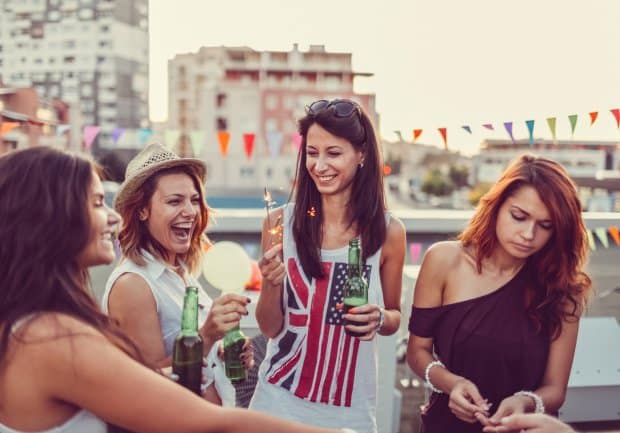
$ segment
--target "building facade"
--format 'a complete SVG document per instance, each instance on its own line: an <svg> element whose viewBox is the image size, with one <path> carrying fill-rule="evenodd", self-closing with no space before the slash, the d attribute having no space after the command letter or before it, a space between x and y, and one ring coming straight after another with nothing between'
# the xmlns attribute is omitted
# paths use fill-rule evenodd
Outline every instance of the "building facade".
<svg viewBox="0 0 620 433"><path fill-rule="evenodd" d="M208 166L208 185L217 188L254 188L266 186L288 189L294 176L297 149L294 138L297 128L297 119L303 115L305 106L317 99L349 98L357 101L367 111L378 128L378 116L375 109L375 94L355 94L353 87L355 77L369 77L373 74L352 71L351 53L328 52L323 45L311 45L307 51L301 51L295 44L291 51L257 51L247 47L204 47L195 53L177 55L168 63L169 93L168 127L182 132L176 148L184 152L191 152L204 159ZM223 158L217 136L218 131L230 132L227 156ZM254 149L251 158L245 153L243 134L254 134ZM198 136L191 131L202 131ZM187 143L199 139L200 143Z"/></svg>
<svg viewBox="0 0 620 433"><path fill-rule="evenodd" d="M115 127L128 128L148 127L148 1L142 0L0 0L0 79L7 85L13 87L33 87L43 99L61 99L73 107L80 107L72 118L78 133L85 125L97 125L101 127L98 143L102 148L112 144L111 133Z"/></svg>

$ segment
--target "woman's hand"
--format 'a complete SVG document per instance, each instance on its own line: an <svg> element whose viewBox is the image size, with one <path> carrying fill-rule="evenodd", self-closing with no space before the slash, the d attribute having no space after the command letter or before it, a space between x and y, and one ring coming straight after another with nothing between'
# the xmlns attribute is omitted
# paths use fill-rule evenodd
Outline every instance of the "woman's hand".
<svg viewBox="0 0 620 433"><path fill-rule="evenodd" d="M482 398L478 389L474 383L468 380L463 378L456 383L450 393L448 406L452 413L459 419L468 423L474 423L479 420L476 415L478 413L488 417L490 406L486 400Z"/></svg>
<svg viewBox="0 0 620 433"><path fill-rule="evenodd" d="M547 415L538 413L534 414L524 414L520 413L501 418L498 426L490 426L484 427L483 431L491 433L504 433L516 431L522 431L536 433L576 433L573 429L557 419Z"/></svg>
<svg viewBox="0 0 620 433"><path fill-rule="evenodd" d="M372 340L376 335L379 328L381 317L381 308L374 304L366 304L361 306L356 307L349 310L348 314L344 314L343 318L350 322L344 327L349 331L362 334L363 335L356 337L366 342Z"/></svg>
<svg viewBox="0 0 620 433"><path fill-rule="evenodd" d="M251 369L254 365L254 359L253 346L251 338L246 338L240 358L244 367L247 369ZM218 347L218 357L224 362L224 347L221 342Z"/></svg>
<svg viewBox="0 0 620 433"><path fill-rule="evenodd" d="M487 417L481 414L477 414L476 417L483 426L494 427L500 425L501 419L509 415L526 413L529 401L529 397L525 396L509 396L501 402L493 416Z"/></svg>
<svg viewBox="0 0 620 433"><path fill-rule="evenodd" d="M205 343L205 350L208 351L216 341L222 338L229 331L238 326L242 316L249 314L246 307L251 300L247 297L237 294L229 293L215 299L208 314L207 319L199 331Z"/></svg>
<svg viewBox="0 0 620 433"><path fill-rule="evenodd" d="M259 268L263 278L263 283L267 282L269 286L276 287L281 287L283 283L286 274L286 270L282 260L282 255L283 243L278 243L266 250L263 256L258 262Z"/></svg>

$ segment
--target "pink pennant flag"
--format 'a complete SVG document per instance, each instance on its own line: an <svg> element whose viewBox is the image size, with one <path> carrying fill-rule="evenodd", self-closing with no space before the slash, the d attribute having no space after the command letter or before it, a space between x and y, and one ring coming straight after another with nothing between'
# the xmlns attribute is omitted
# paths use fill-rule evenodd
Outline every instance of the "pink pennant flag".
<svg viewBox="0 0 620 433"><path fill-rule="evenodd" d="M94 140L99 133L102 127L94 125L90 125L92 126L86 126L85 125L83 135L84 133L84 150L90 150L92 144Z"/></svg>
<svg viewBox="0 0 620 433"><path fill-rule="evenodd" d="M411 264L418 264L422 248L422 244L417 242L413 242L409 244L409 246L410 260Z"/></svg>
<svg viewBox="0 0 620 433"><path fill-rule="evenodd" d="M610 111L613 115L615 119L617 124L617 128L620 128L620 109L616 108L615 109L611 109Z"/></svg>
<svg viewBox="0 0 620 433"><path fill-rule="evenodd" d="M483 124L482 126L487 129L493 131L494 131L494 128L492 124L486 123L488 124Z"/></svg>
<svg viewBox="0 0 620 433"><path fill-rule="evenodd" d="M292 134L292 140L296 153L299 152L302 142L302 136L298 133L296 132Z"/></svg>

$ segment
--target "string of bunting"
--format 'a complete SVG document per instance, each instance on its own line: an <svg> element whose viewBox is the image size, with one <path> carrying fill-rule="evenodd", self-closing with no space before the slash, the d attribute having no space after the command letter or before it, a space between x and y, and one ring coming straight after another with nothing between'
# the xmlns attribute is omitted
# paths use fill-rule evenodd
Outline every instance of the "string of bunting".
<svg viewBox="0 0 620 433"><path fill-rule="evenodd" d="M553 141L557 143L557 117L548 117L545 120ZM530 147L534 147L534 132L536 124L536 120L530 119L524 122L528 132L528 139ZM571 138L573 137L578 124L579 114L571 114L567 116L570 128ZM515 140L513 129L515 122L510 121L503 122L503 126L510 139L514 144ZM448 150L448 127L439 127L437 130L443 142L445 150ZM620 108L614 108L609 110L615 120L616 128L620 129ZM590 122L588 126L592 127L598 119L599 111L593 111L588 113ZM425 129L421 128L416 128L412 130L413 136L413 142L417 142L422 135ZM474 130L471 125L463 125L460 128L472 136ZM485 123L480 126L489 131L496 131L495 126L491 123ZM402 142L402 131L393 131Z"/></svg>

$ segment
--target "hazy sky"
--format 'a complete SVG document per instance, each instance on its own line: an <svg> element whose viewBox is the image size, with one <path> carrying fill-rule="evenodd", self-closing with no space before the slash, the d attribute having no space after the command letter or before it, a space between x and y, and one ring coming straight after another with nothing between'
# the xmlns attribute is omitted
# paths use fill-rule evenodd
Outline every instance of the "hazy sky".
<svg viewBox="0 0 620 433"><path fill-rule="evenodd" d="M202 45L248 46L257 50L290 50L296 42L304 52L310 44L324 44L328 51L351 52L354 70L374 73L375 77L358 79L355 87L358 92L374 92L377 96L377 110L381 117L381 136L395 139L394 130L401 130L405 139L411 139L413 128L425 129L419 141L440 146L442 142L437 127L448 127L448 145L468 153L475 152L482 138L508 138L502 122L513 121L515 138L527 138L526 119L536 119L535 136L551 139L545 118L557 116L557 139L571 139L568 115L579 114L574 138L620 140L620 133L609 110L620 107L620 0L244 0L150 0L150 81L151 119L157 121L167 118L167 61L177 53L194 52ZM595 126L589 126L589 111L600 111ZM480 126L491 122L497 131L487 131ZM470 135L460 128L469 124L475 134Z"/></svg>

